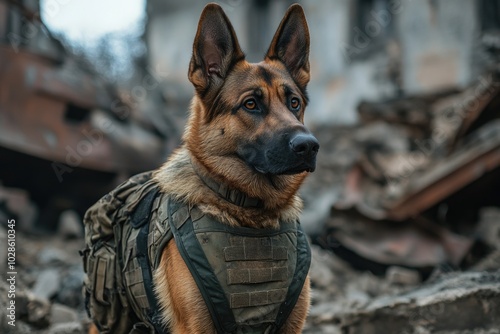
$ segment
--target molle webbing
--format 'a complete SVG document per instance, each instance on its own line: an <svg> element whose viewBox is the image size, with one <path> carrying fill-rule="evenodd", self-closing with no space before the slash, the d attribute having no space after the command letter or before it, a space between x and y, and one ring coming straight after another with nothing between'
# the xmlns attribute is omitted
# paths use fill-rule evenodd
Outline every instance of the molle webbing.
<svg viewBox="0 0 500 334"><path fill-rule="evenodd" d="M197 207L172 200L167 194L159 193L157 187L148 186L147 191L141 187L129 197L139 197L132 210L127 211L126 223L115 225L118 246L117 251L123 281L124 293L128 298L122 302L128 304L140 321L141 329L133 333L167 333L161 320L162 316L153 287L153 273L158 269L165 246L174 238L178 249L192 275L203 298L218 333L277 333L293 309L300 294L310 266L310 252L307 240L298 222L280 224L279 230L228 226L205 214Z"/></svg>
<svg viewBox="0 0 500 334"><path fill-rule="evenodd" d="M310 251L307 240L298 223L281 223L279 230L267 230L228 226L200 213L196 207L190 208L183 204L169 200L168 209L168 222L180 253L187 265L204 299L218 333L238 333L243 331L249 333L276 333L292 311L301 292L310 264Z"/></svg>
<svg viewBox="0 0 500 334"><path fill-rule="evenodd" d="M158 195L158 185L152 178L152 172L146 172L132 177L121 184L87 210L84 219L86 248L82 252L85 273L84 284L85 305L91 317L101 333L111 334L115 333L146 334L165 333L159 325L158 317L159 313L152 287L151 269L148 257L147 239L150 219L158 206L160 195Z"/></svg>

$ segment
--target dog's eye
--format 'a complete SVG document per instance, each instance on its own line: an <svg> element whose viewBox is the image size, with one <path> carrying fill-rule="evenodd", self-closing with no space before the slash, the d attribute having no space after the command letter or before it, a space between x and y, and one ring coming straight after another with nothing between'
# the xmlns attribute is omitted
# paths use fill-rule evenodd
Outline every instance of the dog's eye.
<svg viewBox="0 0 500 334"><path fill-rule="evenodd" d="M300 101L299 99L294 97L290 101L290 108L294 111L296 111L300 109Z"/></svg>
<svg viewBox="0 0 500 334"><path fill-rule="evenodd" d="M257 109L257 104L255 100L255 99L252 98L247 100L243 103L244 108L250 111L256 111Z"/></svg>

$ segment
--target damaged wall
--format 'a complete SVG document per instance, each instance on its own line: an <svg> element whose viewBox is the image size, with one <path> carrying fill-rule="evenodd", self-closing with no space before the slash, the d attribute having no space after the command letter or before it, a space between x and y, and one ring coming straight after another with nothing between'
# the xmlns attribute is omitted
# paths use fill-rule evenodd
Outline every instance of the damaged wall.
<svg viewBox="0 0 500 334"><path fill-rule="evenodd" d="M478 33L478 17L481 3L465 0L411 1L361 0L351 1L303 0L298 2L305 8L311 33L311 62L312 80L309 86L311 101L306 119L309 123L351 124L357 121L356 108L361 100L373 100L395 95L403 91L409 94L463 87L471 82L474 76L473 55L474 43ZM194 13L199 13L208 1L191 0L186 2L152 0L148 2L149 21L146 38L149 49L149 65L169 72L169 77L162 88L168 99L179 99L186 108L193 89L187 79L187 70L198 18ZM233 22L241 45L251 61L260 61L283 14L292 1L251 1L229 0L220 2Z"/></svg>
<svg viewBox="0 0 500 334"><path fill-rule="evenodd" d="M38 1L19 2L1 0L0 5L0 154L2 161L0 168L0 183L8 187L25 189L40 209L39 227L51 229L56 226L59 213L73 207L82 216L87 207L127 176L159 166L168 152L166 134L156 130L153 126L142 121L137 108L123 99L117 87L104 80L92 66L70 52L47 29L40 19ZM0 198L0 203L5 202L5 198Z"/></svg>

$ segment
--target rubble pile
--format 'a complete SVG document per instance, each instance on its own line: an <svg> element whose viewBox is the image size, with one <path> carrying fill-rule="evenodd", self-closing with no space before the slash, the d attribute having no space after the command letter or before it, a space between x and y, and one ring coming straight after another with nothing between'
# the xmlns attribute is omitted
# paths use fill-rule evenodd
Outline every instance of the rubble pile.
<svg viewBox="0 0 500 334"><path fill-rule="evenodd" d="M0 333L22 334L26 333L55 334L75 334L86 333L90 322L84 309L84 304L81 292L82 291L83 271L78 251L83 248L83 237L80 231L79 237L66 235L63 229L54 235L42 237L19 229L16 234L16 253L15 298L15 326L9 323L8 311L6 307L10 301L8 292L10 287L7 280L8 275L4 270L1 274L0 287ZM6 239L6 232L4 226L0 226L0 240ZM4 251L3 246L0 252L0 256L5 260ZM3 268L7 267L1 262Z"/></svg>
<svg viewBox="0 0 500 334"><path fill-rule="evenodd" d="M313 302L308 333L497 333L500 323L497 301L500 287L500 145L500 82L497 69L481 76L476 83L461 92L454 91L396 99L382 102L359 104L360 125L348 128L318 128L315 132L327 151L318 157L318 173L313 173L302 191L306 206L303 224L317 246L314 250L316 260L312 270ZM330 202L330 209L319 209L325 202Z"/></svg>

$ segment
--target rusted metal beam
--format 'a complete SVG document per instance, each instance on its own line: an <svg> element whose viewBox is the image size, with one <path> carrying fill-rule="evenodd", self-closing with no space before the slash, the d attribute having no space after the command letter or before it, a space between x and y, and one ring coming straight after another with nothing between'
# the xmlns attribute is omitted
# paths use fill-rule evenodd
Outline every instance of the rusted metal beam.
<svg viewBox="0 0 500 334"><path fill-rule="evenodd" d="M495 121L480 129L476 135L476 143L471 143L459 151L440 162L433 168L422 174L414 177L403 197L391 203L386 204L386 212L389 219L401 221L417 215L438 203L460 189L478 179L484 174L497 168L500 166L500 121Z"/></svg>

